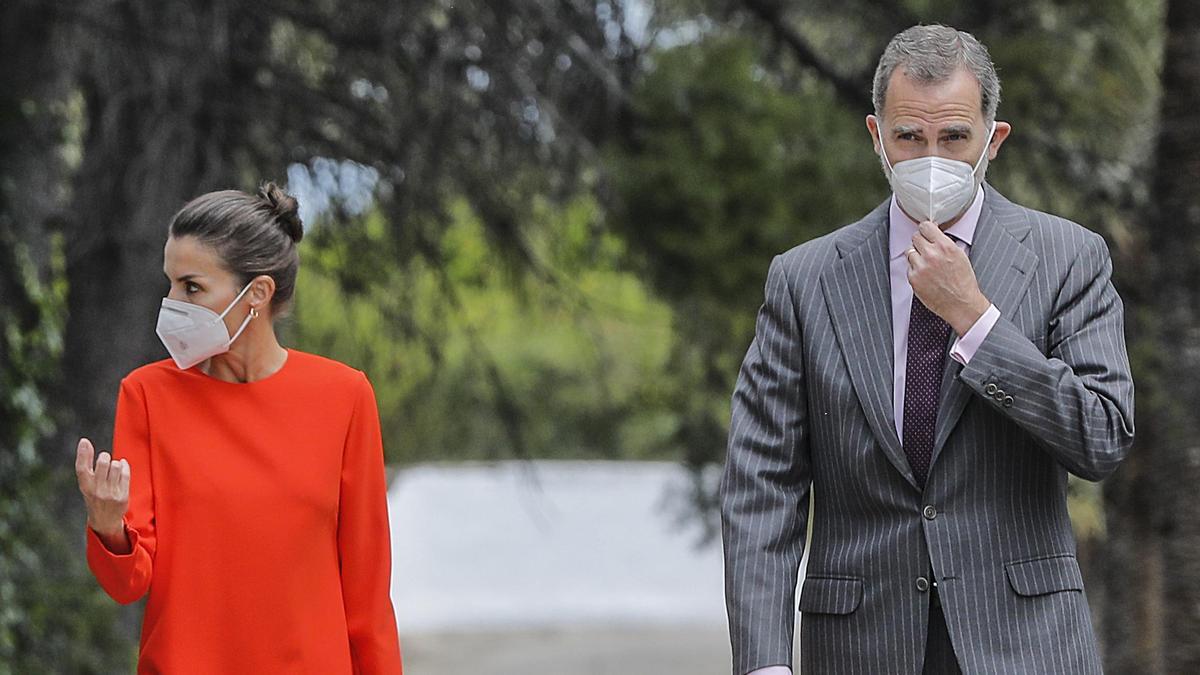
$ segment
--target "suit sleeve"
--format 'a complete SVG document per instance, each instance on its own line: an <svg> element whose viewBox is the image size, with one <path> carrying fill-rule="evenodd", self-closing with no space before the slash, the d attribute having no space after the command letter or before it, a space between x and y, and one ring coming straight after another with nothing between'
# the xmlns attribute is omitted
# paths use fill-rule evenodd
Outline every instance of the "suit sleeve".
<svg viewBox="0 0 1200 675"><path fill-rule="evenodd" d="M1041 352L1009 319L1000 318L959 376L979 397L1027 431L1070 472L1089 480L1099 480L1111 474L1131 449L1134 435L1134 388L1125 344L1123 306L1111 281L1112 264L1106 245L1098 235L1090 235L1074 261L1059 292L1048 327L1046 355Z"/></svg>
<svg viewBox="0 0 1200 675"><path fill-rule="evenodd" d="M735 673L746 673L769 665L791 665L795 613L794 600L797 577L806 533L811 478L806 425L806 403L800 330L790 290L778 256L768 272L764 302L757 317L756 334L741 367L733 397L727 458L720 490L727 604Z"/></svg>
<svg viewBox="0 0 1200 675"><path fill-rule="evenodd" d="M146 594L152 581L156 542L152 468L150 458L150 442L148 416L144 392L139 385L126 379L121 384L117 405L112 452L114 458L128 460L130 467L130 492L129 505L124 521L126 534L131 545L131 552L122 556L109 550L92 529L88 526L86 555L89 566L101 586L113 599L122 604L132 603Z"/></svg>
<svg viewBox="0 0 1200 675"><path fill-rule="evenodd" d="M363 675L400 674L402 669L399 643L393 607L390 599L391 545L386 496L383 450L377 406L372 387L363 375L350 425L343 456L337 534L343 598L355 673Z"/></svg>

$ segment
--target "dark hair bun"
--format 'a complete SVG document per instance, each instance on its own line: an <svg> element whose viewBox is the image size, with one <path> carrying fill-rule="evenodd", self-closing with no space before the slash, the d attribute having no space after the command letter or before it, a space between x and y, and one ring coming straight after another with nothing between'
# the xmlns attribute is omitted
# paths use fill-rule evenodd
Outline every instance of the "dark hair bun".
<svg viewBox="0 0 1200 675"><path fill-rule="evenodd" d="M278 226L291 238L293 242L299 243L303 237L303 225L298 211L299 207L298 201L273 182L267 182L259 190L258 195L267 202Z"/></svg>

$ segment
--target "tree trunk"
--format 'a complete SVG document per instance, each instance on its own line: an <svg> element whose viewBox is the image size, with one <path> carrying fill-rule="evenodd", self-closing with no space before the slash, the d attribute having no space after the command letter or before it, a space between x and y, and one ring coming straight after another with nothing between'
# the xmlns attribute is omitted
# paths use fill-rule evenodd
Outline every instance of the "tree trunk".
<svg viewBox="0 0 1200 675"><path fill-rule="evenodd" d="M1169 0L1167 6L1159 126L1146 240L1137 269L1130 322L1139 398L1138 436L1137 449L1106 490L1111 563L1105 584L1109 593L1105 620L1109 671L1117 673L1200 673L1200 520L1195 516L1200 477L1200 418L1195 407L1200 398L1200 115L1200 1Z"/></svg>
<svg viewBox="0 0 1200 675"><path fill-rule="evenodd" d="M1200 672L1200 518L1196 517L1197 491L1200 487L1200 422L1195 405L1200 399L1200 233L1200 17L1200 3L1195 0L1170 0L1167 5L1166 35L1157 166L1153 188L1154 202L1158 207L1150 247L1164 277L1158 288L1170 290L1157 296L1164 301L1160 314L1167 340L1160 346L1171 354L1163 378L1167 400L1173 403L1168 438L1158 438L1155 480L1163 500L1161 523L1165 615L1164 648L1166 670L1171 673Z"/></svg>
<svg viewBox="0 0 1200 675"><path fill-rule="evenodd" d="M67 264L69 287L64 366L64 397L71 411L63 452L72 453L75 435L92 435L102 449L108 447L119 380L133 368L165 355L154 332L158 304L168 288L162 274L162 252L170 217L190 198L210 189L236 186L233 153L245 144L245 120L254 113L249 99L252 74L245 64L266 45L265 31L220 2L175 1L152 3L95 3L95 16L104 16L104 31L93 30L85 13L80 23L87 43L79 83L84 96L87 121L82 164L74 182Z"/></svg>

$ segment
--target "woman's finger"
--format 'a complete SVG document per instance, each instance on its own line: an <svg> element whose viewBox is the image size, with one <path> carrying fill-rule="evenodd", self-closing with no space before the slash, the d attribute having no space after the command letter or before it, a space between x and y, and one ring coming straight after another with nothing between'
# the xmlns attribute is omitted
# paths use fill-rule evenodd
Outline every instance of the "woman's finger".
<svg viewBox="0 0 1200 675"><path fill-rule="evenodd" d="M75 468L80 488L86 493L90 491L94 485L95 475L93 468L94 452L94 448L89 440L85 438L81 438L77 447L77 454L75 464Z"/></svg>
<svg viewBox="0 0 1200 675"><path fill-rule="evenodd" d="M120 460L122 465L118 480L118 487L116 495L123 501L128 499L131 476L131 469L127 459Z"/></svg>
<svg viewBox="0 0 1200 675"><path fill-rule="evenodd" d="M118 493L122 473L124 470L124 460L114 459L111 463L106 483L109 491L108 493L110 497L116 497Z"/></svg>
<svg viewBox="0 0 1200 675"><path fill-rule="evenodd" d="M106 489L110 483L109 475L112 463L112 456L107 452L101 452L98 456L95 469L95 485L101 497L109 496Z"/></svg>

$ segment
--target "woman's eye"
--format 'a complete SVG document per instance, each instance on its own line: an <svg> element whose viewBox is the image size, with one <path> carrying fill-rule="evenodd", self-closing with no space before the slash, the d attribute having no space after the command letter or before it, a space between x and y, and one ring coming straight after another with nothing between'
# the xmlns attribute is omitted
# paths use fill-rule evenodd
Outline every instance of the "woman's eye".
<svg viewBox="0 0 1200 675"><path fill-rule="evenodd" d="M192 283L185 284L185 293L191 294L199 292L200 288L196 284Z"/></svg>

